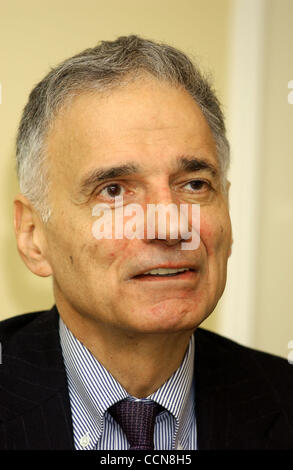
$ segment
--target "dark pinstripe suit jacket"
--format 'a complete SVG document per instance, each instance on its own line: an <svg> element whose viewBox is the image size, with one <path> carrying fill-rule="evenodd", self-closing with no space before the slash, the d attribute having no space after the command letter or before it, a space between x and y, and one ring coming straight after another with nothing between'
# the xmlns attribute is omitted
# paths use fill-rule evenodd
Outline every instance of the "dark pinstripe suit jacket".
<svg viewBox="0 0 293 470"><path fill-rule="evenodd" d="M246 348L224 338L199 328L195 335L196 413L199 449L293 449L293 366L284 359ZM74 449L70 405L65 372L59 338L58 321L58 313L55 307L51 310L18 316L0 323L0 338L2 345L2 363L0 367L0 449L21 450Z"/></svg>

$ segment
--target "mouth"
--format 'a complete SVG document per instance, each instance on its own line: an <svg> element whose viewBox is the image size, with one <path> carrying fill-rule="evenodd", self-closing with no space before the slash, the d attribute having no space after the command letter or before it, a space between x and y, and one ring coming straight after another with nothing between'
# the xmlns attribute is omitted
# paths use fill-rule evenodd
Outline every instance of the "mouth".
<svg viewBox="0 0 293 470"><path fill-rule="evenodd" d="M195 274L195 269L187 267L186 268L158 268L147 271L141 274L137 275L132 278L133 280L144 281L163 281L169 280L167 281L174 280L184 280L191 279Z"/></svg>

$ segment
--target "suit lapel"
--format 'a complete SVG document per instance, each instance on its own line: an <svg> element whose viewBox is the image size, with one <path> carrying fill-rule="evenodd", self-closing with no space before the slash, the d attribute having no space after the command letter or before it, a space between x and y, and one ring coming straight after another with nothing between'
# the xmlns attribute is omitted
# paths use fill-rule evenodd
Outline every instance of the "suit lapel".
<svg viewBox="0 0 293 470"><path fill-rule="evenodd" d="M274 395L248 354L243 355L241 347L230 348L231 342L224 340L222 345L216 341L217 335L198 329L195 334L195 387L196 414L198 438L198 449L256 449L285 448L290 445L289 443L293 436L285 436L278 431L287 428L286 420Z"/></svg>
<svg viewBox="0 0 293 470"><path fill-rule="evenodd" d="M195 333L195 391L198 450L229 449L282 449L291 448L293 440L292 432L284 432L290 428L270 385L264 379L247 350L231 342L199 328ZM14 333L7 346L3 346L3 362L0 367L3 385L0 389L0 408L2 419L0 426L0 449L56 449L73 450L74 446L69 396L59 337L58 313L55 307L50 311L32 314L29 322L24 315L25 327Z"/></svg>
<svg viewBox="0 0 293 470"><path fill-rule="evenodd" d="M7 449L73 449L73 442L70 406L66 377L59 340L58 315L55 306L51 311L39 313L21 332L14 335L3 355L3 370L5 387L1 392L1 406L4 410L3 414L5 421L0 429L0 433Z"/></svg>

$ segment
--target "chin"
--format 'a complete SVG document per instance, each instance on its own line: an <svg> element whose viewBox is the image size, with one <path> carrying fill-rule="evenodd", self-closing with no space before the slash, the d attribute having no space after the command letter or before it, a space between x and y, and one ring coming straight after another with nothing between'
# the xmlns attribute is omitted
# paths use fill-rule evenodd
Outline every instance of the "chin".
<svg viewBox="0 0 293 470"><path fill-rule="evenodd" d="M170 305L164 306L159 304L153 307L142 315L140 324L136 326L141 332L150 333L173 333L183 331L190 331L195 329L206 317L205 312L202 312L193 305L192 308L183 306L175 308Z"/></svg>

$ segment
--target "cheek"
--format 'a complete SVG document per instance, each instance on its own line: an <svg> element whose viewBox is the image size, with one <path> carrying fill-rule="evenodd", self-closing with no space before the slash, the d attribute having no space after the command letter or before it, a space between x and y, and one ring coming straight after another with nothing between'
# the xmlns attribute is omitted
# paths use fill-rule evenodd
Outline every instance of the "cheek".
<svg viewBox="0 0 293 470"><path fill-rule="evenodd" d="M113 264L117 265L123 264L130 257L136 253L132 253L131 244L128 239L120 240L114 240L97 240L87 245L87 255L90 263L92 264L97 263L98 266L108 268Z"/></svg>
<svg viewBox="0 0 293 470"><path fill-rule="evenodd" d="M217 233L218 231L216 226L215 225L214 221L208 220L207 218L201 219L200 231L200 235L201 241L204 245L206 249L208 255L212 254L216 248L217 242Z"/></svg>
<svg viewBox="0 0 293 470"><path fill-rule="evenodd" d="M204 245L205 245L208 255L214 254L224 249L225 251L229 249L231 242L231 232L230 219L226 217L221 217L216 216L208 218L206 217L201 218L201 224L200 228L201 240Z"/></svg>

